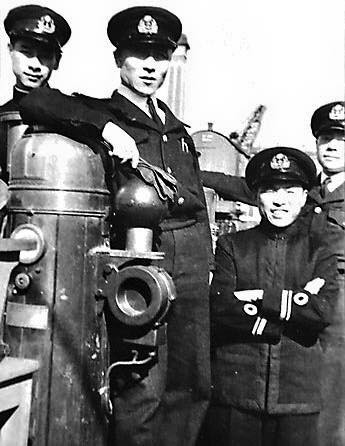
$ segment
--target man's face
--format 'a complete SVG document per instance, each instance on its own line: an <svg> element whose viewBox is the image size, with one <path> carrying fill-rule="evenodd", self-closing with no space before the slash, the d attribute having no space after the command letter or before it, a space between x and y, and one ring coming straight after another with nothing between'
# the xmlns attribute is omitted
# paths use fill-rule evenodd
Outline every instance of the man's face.
<svg viewBox="0 0 345 446"><path fill-rule="evenodd" d="M120 49L115 54L116 62L120 70L120 74L122 83L141 96L150 96L156 92L164 82L172 55L172 51L167 49L162 49L146 46L136 48Z"/></svg>
<svg viewBox="0 0 345 446"><path fill-rule="evenodd" d="M280 228L287 227L295 221L306 201L307 195L307 191L302 186L286 184L282 182L272 185L259 188L257 196L258 205L261 216L273 225Z"/></svg>
<svg viewBox="0 0 345 446"><path fill-rule="evenodd" d="M58 62L56 54L54 50L48 46L32 39L21 38L16 40L13 44L9 43L9 49L12 62L12 70L16 77L16 86L25 90L30 90L45 85L48 81L53 70L57 68Z"/></svg>
<svg viewBox="0 0 345 446"><path fill-rule="evenodd" d="M331 130L324 134L320 135L317 139L317 156L318 160L322 167L324 172L328 175L331 175L345 170L345 134L340 130Z"/></svg>

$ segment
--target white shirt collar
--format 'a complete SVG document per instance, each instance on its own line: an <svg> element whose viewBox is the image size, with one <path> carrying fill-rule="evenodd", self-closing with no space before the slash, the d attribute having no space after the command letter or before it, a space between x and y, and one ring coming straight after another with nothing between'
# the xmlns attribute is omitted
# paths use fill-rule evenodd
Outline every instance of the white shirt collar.
<svg viewBox="0 0 345 446"><path fill-rule="evenodd" d="M147 103L147 97L138 95L130 89L125 85L121 83L117 90L117 92L123 96L143 111L151 118ZM157 98L153 95L151 97L154 105L159 116L163 123L165 122L165 113L158 107Z"/></svg>
<svg viewBox="0 0 345 446"><path fill-rule="evenodd" d="M27 90L19 88L16 84L14 87L14 91L15 90L20 93L24 94L28 94L30 91L31 90Z"/></svg>
<svg viewBox="0 0 345 446"><path fill-rule="evenodd" d="M331 176L327 176L324 172L321 172L321 178L320 176L321 184L325 181L326 178L330 178L330 182L328 183L327 187L330 192L332 192L345 182L345 172L339 172Z"/></svg>

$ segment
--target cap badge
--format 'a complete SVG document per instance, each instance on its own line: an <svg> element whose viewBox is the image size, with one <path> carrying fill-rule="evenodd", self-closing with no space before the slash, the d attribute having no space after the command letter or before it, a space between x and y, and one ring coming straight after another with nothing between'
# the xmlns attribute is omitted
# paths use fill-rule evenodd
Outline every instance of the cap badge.
<svg viewBox="0 0 345 446"><path fill-rule="evenodd" d="M289 169L290 167L290 161L286 155L281 153L279 153L273 157L270 163L271 168L275 170L278 170L283 172Z"/></svg>
<svg viewBox="0 0 345 446"><path fill-rule="evenodd" d="M333 106L329 114L329 119L334 120L345 120L345 109L343 105L341 104L337 104Z"/></svg>
<svg viewBox="0 0 345 446"><path fill-rule="evenodd" d="M54 21L51 16L47 15L45 15L40 18L37 22L35 31L36 31L40 33L44 33L53 34L55 31L55 25Z"/></svg>
<svg viewBox="0 0 345 446"><path fill-rule="evenodd" d="M138 25L138 32L142 34L157 34L158 32L158 26L156 21L152 16L148 15L145 15L140 21Z"/></svg>

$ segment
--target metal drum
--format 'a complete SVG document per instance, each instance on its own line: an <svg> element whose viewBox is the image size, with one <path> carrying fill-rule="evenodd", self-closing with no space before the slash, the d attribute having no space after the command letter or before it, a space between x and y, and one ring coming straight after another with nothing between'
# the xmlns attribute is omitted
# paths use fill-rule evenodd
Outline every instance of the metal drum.
<svg viewBox="0 0 345 446"><path fill-rule="evenodd" d="M36 240L37 249L24 253L21 259L21 265L14 270L9 285L5 333L5 341L9 344L11 356L39 359L40 367L35 384L30 431L30 445L35 446L89 446L106 444L107 423L101 404L99 390L103 387L107 358L106 331L102 313L98 308L94 293L94 264L88 255L89 249L106 244L108 233L105 223L110 195L104 182L104 171L101 158L87 146L60 135L48 133L32 133L24 136L13 148L9 183L10 197L8 208L8 230L12 238Z"/></svg>

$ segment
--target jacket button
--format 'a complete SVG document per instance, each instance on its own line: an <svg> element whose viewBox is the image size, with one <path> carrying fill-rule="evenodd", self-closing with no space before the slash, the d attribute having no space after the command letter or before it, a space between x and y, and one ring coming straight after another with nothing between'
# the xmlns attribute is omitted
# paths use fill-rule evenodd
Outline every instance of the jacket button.
<svg viewBox="0 0 345 446"><path fill-rule="evenodd" d="M167 135L164 134L162 137L163 142L167 142L168 139Z"/></svg>
<svg viewBox="0 0 345 446"><path fill-rule="evenodd" d="M255 316L258 312L258 311L257 307L253 304L248 303L244 305L243 309L246 314L250 316Z"/></svg>
<svg viewBox="0 0 345 446"><path fill-rule="evenodd" d="M169 167L166 168L166 169L169 174L172 174L172 169Z"/></svg>
<svg viewBox="0 0 345 446"><path fill-rule="evenodd" d="M301 306L303 306L307 304L309 300L309 296L305 293L303 292L299 292L293 296L293 301L296 305Z"/></svg>
<svg viewBox="0 0 345 446"><path fill-rule="evenodd" d="M322 211L321 207L318 206L314 208L314 211L316 214L320 214Z"/></svg>
<svg viewBox="0 0 345 446"><path fill-rule="evenodd" d="M178 205L183 205L183 204L185 200L183 197L179 197L177 201Z"/></svg>

